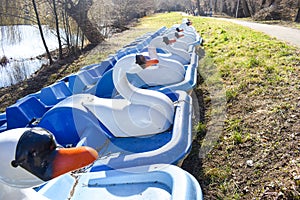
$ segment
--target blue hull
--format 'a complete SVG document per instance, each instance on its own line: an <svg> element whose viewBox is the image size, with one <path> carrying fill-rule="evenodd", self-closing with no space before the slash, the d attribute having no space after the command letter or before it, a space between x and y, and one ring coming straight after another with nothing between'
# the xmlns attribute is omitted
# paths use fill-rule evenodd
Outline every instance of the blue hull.
<svg viewBox="0 0 300 200"><path fill-rule="evenodd" d="M88 110L80 104L80 98L85 95L93 95L103 98L110 98L115 97L116 93L112 78L112 71L115 63L121 58L129 54L141 52L149 43L155 37L162 34L167 28L163 27L154 33L145 35L100 63L84 67L79 72L70 75L36 93L28 95L7 108L5 113L0 114L0 132L16 128L29 127L42 127L52 132L60 145L66 147L87 145L94 147L99 152L99 159L90 166L85 169L85 173L73 175L67 174L53 180L36 190L40 194L51 199L93 199L98 196L102 199L159 199L163 198L170 199L202 200L202 192L198 182L189 174L183 170L173 165L179 164L188 154L191 148L192 140L192 98L186 93L196 87L197 77L198 57L194 50L191 54L191 63L185 66L185 77L182 82L170 85L150 87L143 88L160 91L165 94L174 102L175 110L173 125L169 130L158 134L142 137L130 137L124 138L114 137L104 125Z"/></svg>
<svg viewBox="0 0 300 200"><path fill-rule="evenodd" d="M196 180L188 173L178 167L170 165L155 165L151 166L145 166L129 168L122 170L106 171L86 173L80 174L75 177L68 174L51 181L38 192L49 199L64 200L68 199L72 200L83 199L95 199L95 197L99 197L99 199L112 200L130 199L134 200L151 199L155 200L160 199L185 200L202 200L202 192L200 187Z"/></svg>

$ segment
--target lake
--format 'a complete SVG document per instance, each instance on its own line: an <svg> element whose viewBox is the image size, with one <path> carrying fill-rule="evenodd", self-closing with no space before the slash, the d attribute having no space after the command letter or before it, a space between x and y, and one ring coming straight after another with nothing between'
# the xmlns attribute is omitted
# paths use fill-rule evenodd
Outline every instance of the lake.
<svg viewBox="0 0 300 200"><path fill-rule="evenodd" d="M37 59L36 57L45 53L46 52L42 42L38 27L29 25L15 25L13 26L0 26L0 48L0 60L4 55L8 59L8 63L4 66L0 66L0 87L4 87L9 86L30 77L34 73L40 68L43 63L47 63L49 61L44 58ZM48 47L50 51L58 48L58 42L53 30L52 30L47 26L43 26L43 30L45 39Z"/></svg>

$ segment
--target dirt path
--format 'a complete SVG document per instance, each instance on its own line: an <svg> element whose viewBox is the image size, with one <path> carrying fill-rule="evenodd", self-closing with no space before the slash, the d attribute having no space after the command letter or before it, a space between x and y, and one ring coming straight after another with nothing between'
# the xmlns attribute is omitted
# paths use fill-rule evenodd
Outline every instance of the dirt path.
<svg viewBox="0 0 300 200"><path fill-rule="evenodd" d="M275 25L262 24L258 23L243 21L234 19L220 18L215 18L218 19L224 20L228 21L241 25L248 27L255 30L260 31L268 35L275 37L280 40L284 41L292 45L296 46L300 48L300 30L298 29L297 29Z"/></svg>

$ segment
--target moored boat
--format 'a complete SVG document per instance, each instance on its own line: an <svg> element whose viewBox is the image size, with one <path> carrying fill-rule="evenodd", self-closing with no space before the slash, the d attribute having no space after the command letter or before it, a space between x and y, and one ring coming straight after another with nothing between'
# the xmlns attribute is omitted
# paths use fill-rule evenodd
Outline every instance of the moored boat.
<svg viewBox="0 0 300 200"><path fill-rule="evenodd" d="M30 192L46 199L89 199L98 196L102 199L140 199L144 198L153 199L175 199L198 200L202 199L201 189L194 177L174 165L180 164L190 151L192 139L192 104L191 97L185 92L191 90L196 84L196 69L198 65L198 58L195 52L187 52L190 58L185 65L175 60L169 60L169 65L180 66L184 75L179 82L169 83L158 83L159 79L155 80L155 76L151 76L148 82L143 80L146 85L139 87L130 80L130 74L138 74L142 69L136 61L137 55L143 55L153 39L158 38L167 30L163 28L153 34L149 34L133 43L101 63L84 67L81 71L64 78L36 93L26 96L7 108L5 113L0 115L0 131L12 131L18 128L31 127L43 128L51 132L59 144L66 148L73 148L89 146L95 149L100 157L82 171L64 175L50 181ZM167 60L162 59L154 64L158 66ZM162 54L166 54L163 49L157 48ZM149 81L153 78L154 85L150 85Z"/></svg>
<svg viewBox="0 0 300 200"><path fill-rule="evenodd" d="M144 199L155 200L159 199L186 200L203 200L201 188L195 178L188 173L176 166L170 165L151 165L149 166L143 166L128 168L121 170L106 171L85 173L81 173L73 175L67 174L57 179L51 181L37 192L50 199L60 200L71 199L69 200L86 199L93 199L96 197L107 200L117 200L130 199L139 200ZM62 191L58 196L56 191Z"/></svg>

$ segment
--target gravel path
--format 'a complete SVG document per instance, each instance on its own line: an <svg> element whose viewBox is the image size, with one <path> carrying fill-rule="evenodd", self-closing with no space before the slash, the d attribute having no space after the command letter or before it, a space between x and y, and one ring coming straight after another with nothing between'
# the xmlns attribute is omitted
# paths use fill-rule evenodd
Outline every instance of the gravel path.
<svg viewBox="0 0 300 200"><path fill-rule="evenodd" d="M296 46L300 48L300 30L298 29L290 28L277 25L259 24L260 23L249 22L233 19L219 18L215 18L218 19L219 19L228 21L236 23L250 28L255 30L263 32L268 35L275 37L280 40L284 41L292 45Z"/></svg>

